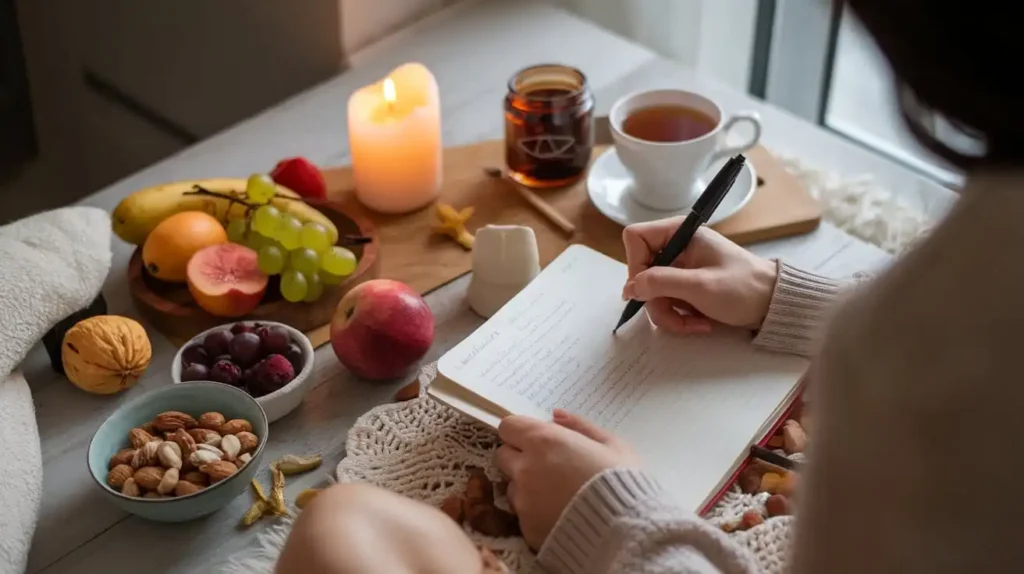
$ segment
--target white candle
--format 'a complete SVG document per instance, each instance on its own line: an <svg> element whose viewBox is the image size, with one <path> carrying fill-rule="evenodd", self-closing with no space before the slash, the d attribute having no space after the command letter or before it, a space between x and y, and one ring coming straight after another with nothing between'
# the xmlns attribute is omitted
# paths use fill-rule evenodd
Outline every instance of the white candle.
<svg viewBox="0 0 1024 574"><path fill-rule="evenodd" d="M360 89L351 95L348 104L348 121L349 143L357 197L367 207L383 213L405 213L419 209L433 202L438 195L442 178L442 151L439 94L436 82L429 70L420 64L410 63L396 68L384 79Z"/></svg>

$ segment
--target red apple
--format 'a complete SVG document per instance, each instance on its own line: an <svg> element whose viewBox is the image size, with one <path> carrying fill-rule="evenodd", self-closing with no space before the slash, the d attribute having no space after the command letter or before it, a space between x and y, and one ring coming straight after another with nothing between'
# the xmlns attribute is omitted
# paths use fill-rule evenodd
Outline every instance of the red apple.
<svg viewBox="0 0 1024 574"><path fill-rule="evenodd" d="M434 335L434 317L423 298L406 284L393 280L377 279L362 283L347 293L339 303L331 323L331 340L333 349L341 363L359 377L372 380L394 379L403 375L426 354L432 344Z"/></svg>

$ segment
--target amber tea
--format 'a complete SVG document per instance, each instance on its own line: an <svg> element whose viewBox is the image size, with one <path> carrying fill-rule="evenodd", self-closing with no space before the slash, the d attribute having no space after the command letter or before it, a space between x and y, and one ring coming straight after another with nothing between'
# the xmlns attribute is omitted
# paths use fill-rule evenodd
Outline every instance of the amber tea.
<svg viewBox="0 0 1024 574"><path fill-rule="evenodd" d="M628 113L622 124L622 131L635 138L647 141L665 143L686 141L699 138L712 132L718 124L712 117L697 109L679 105L663 105L640 108Z"/></svg>

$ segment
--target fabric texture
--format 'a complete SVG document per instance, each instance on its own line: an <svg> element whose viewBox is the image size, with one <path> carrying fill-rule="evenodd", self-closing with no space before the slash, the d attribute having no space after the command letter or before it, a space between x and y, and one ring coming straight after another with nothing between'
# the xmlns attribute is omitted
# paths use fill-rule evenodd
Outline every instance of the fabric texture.
<svg viewBox="0 0 1024 574"><path fill-rule="evenodd" d="M111 259L109 214L100 209L88 207L70 207L42 213L0 227L0 386L0 451L5 452L0 481L0 507L4 510L0 524L0 574L12 574L24 571L36 523L42 487L42 463L33 403L28 384L16 368L30 350L54 324L88 305L97 295L108 273Z"/></svg>

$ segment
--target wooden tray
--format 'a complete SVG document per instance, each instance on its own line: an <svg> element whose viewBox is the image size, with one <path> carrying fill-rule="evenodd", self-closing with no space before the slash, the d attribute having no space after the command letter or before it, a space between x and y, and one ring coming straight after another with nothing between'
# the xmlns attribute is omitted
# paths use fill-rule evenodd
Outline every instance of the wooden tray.
<svg viewBox="0 0 1024 574"><path fill-rule="evenodd" d="M316 206L337 226L340 235L355 234L373 238L370 243L349 248L360 258L357 268L341 285L326 287L320 299L313 303L290 303L281 297L276 278L272 278L263 301L246 319L274 321L287 324L307 333L315 348L329 339L329 324L339 301L352 287L378 276L380 265L380 244L376 228L371 219L358 212L354 213L341 203ZM144 271L141 255L141 248L137 248L131 258L128 269L129 289L137 308L150 324L177 345L182 345L196 334L212 327L237 320L210 315L195 304L186 285L168 283L157 280Z"/></svg>
<svg viewBox="0 0 1024 574"><path fill-rule="evenodd" d="M444 149L444 179L440 200L459 208L473 205L476 210L467 227L474 230L487 224L517 224L531 226L537 235L542 265L546 265L570 243L583 243L619 260L624 260L621 226L605 217L591 204L583 181L572 186L538 192L576 225L575 235L568 237L538 213L502 181L484 176L484 166L504 166L504 143L500 139ZM421 293L426 293L468 272L471 266L471 254L449 239L433 234L431 230L437 220L434 205L408 215L392 216L371 213L354 199L351 167L324 170L331 200L371 219L377 224L383 255L379 276L405 282ZM717 230L741 244L808 232L816 228L821 218L820 207L795 178L761 146L746 154L763 183L742 210L715 226ZM606 150L607 145L595 148L594 158Z"/></svg>

